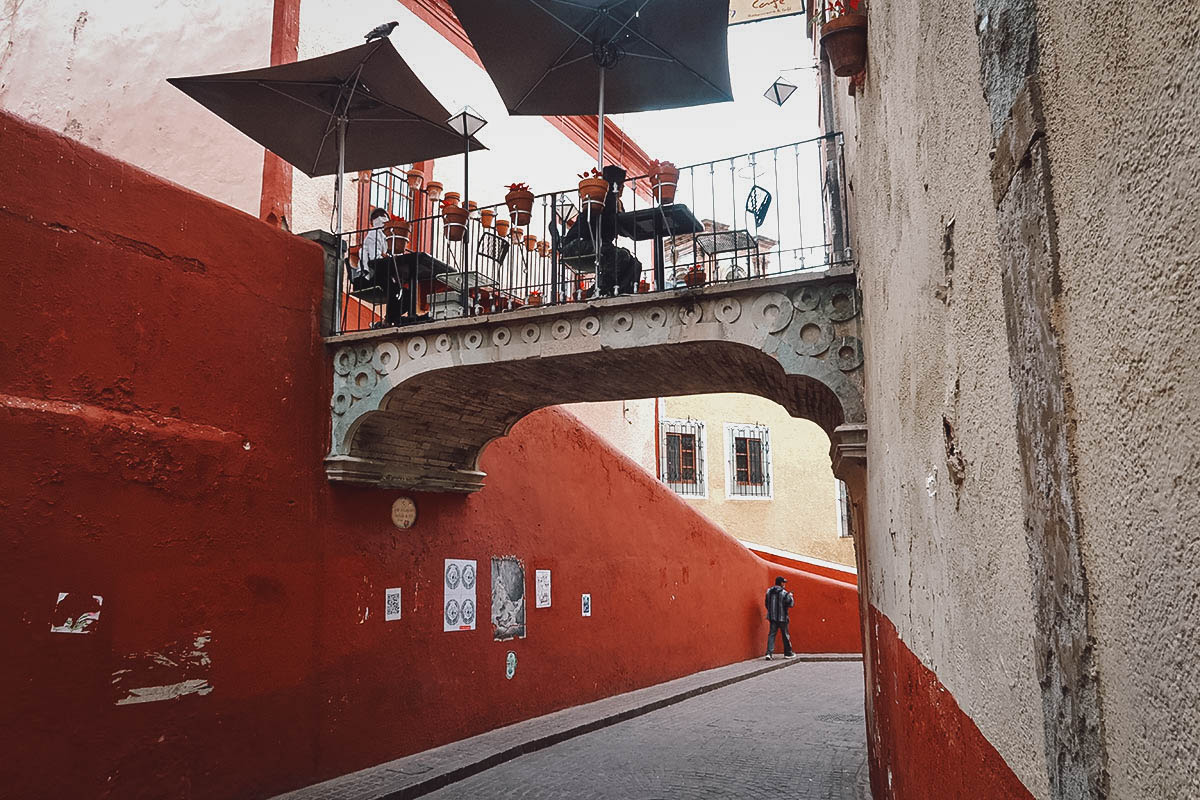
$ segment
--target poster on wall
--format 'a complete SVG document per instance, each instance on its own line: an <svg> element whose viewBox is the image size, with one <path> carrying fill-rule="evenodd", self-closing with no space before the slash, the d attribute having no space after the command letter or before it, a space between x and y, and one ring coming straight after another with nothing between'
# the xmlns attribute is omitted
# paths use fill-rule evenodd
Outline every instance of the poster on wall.
<svg viewBox="0 0 1200 800"><path fill-rule="evenodd" d="M495 641L526 637L525 578L524 567L521 561L514 556L492 557L491 566L492 594L492 621Z"/></svg>
<svg viewBox="0 0 1200 800"><path fill-rule="evenodd" d="M546 608L551 607L551 574L550 570L535 570L535 608Z"/></svg>
<svg viewBox="0 0 1200 800"><path fill-rule="evenodd" d="M476 560L445 559L444 580L443 631L476 630L476 591L477 571Z"/></svg>
<svg viewBox="0 0 1200 800"><path fill-rule="evenodd" d="M767 19L804 13L805 0L729 0L729 24L734 25L759 21Z"/></svg>
<svg viewBox="0 0 1200 800"><path fill-rule="evenodd" d="M385 621L395 621L402 619L402 604L401 602L402 592L401 588L391 588L385 590Z"/></svg>

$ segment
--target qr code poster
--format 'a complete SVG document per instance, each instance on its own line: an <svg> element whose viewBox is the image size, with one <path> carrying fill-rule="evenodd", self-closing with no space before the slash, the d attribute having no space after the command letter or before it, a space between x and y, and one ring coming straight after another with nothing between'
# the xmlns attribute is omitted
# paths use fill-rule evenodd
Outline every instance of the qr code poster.
<svg viewBox="0 0 1200 800"><path fill-rule="evenodd" d="M514 556L492 557L491 564L492 596L492 611L491 615L495 642L516 638L524 638L526 634L525 572L522 562Z"/></svg>
<svg viewBox="0 0 1200 800"><path fill-rule="evenodd" d="M592 614L592 609L591 594L582 594L581 601L581 613L583 617L590 617Z"/></svg>
<svg viewBox="0 0 1200 800"><path fill-rule="evenodd" d="M443 628L444 632L471 630L476 630L476 598L477 564L475 560L444 559L444 587Z"/></svg>
<svg viewBox="0 0 1200 800"><path fill-rule="evenodd" d="M535 608L546 608L551 607L551 570L535 570Z"/></svg>
<svg viewBox="0 0 1200 800"><path fill-rule="evenodd" d="M391 621L400 620L402 615L401 592L400 588L385 589L385 621Z"/></svg>

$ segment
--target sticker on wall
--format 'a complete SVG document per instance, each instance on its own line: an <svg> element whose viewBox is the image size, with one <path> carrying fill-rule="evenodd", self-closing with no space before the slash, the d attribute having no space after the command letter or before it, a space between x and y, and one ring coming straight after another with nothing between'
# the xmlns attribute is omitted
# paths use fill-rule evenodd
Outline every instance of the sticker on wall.
<svg viewBox="0 0 1200 800"><path fill-rule="evenodd" d="M551 607L551 574L550 570L535 570L535 608L546 608Z"/></svg>
<svg viewBox="0 0 1200 800"><path fill-rule="evenodd" d="M60 592L53 613L49 630L54 633L81 634L88 634L99 620L103 598L97 595Z"/></svg>
<svg viewBox="0 0 1200 800"><path fill-rule="evenodd" d="M208 650L212 637L211 630L203 629L181 639L160 643L155 649L127 654L120 662L120 667L112 673L111 683L114 705L121 706L177 700L190 696L202 697L214 692L214 687L208 680L212 663Z"/></svg>
<svg viewBox="0 0 1200 800"><path fill-rule="evenodd" d="M405 530L409 529L416 523L417 513L415 503L411 497L401 497L394 501L391 510L391 518L393 523L398 529Z"/></svg>
<svg viewBox="0 0 1200 800"><path fill-rule="evenodd" d="M402 593L400 588L385 589L385 621L393 621L401 619L402 611L401 597Z"/></svg>
<svg viewBox="0 0 1200 800"><path fill-rule="evenodd" d="M476 598L476 560L444 559L444 586L443 631L475 630L476 626L475 602Z"/></svg>
<svg viewBox="0 0 1200 800"><path fill-rule="evenodd" d="M502 641L515 638L524 638L526 634L524 568L522 562L514 556L492 557L491 566L492 592L492 621L495 641Z"/></svg>
<svg viewBox="0 0 1200 800"><path fill-rule="evenodd" d="M517 662L517 658L515 652L509 651L506 657L506 678L510 680L514 677Z"/></svg>
<svg viewBox="0 0 1200 800"><path fill-rule="evenodd" d="M591 598L590 594L582 594L581 612L583 617L590 617L592 612Z"/></svg>

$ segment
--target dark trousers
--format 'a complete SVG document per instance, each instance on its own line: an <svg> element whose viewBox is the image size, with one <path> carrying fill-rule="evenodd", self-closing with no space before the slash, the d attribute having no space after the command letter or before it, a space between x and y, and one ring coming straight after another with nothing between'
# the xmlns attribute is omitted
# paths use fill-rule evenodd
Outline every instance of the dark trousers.
<svg viewBox="0 0 1200 800"><path fill-rule="evenodd" d="M767 655L771 654L774 650L776 634L777 630L782 635L782 639L785 655L791 655L793 652L788 630L788 622L782 622L770 621L770 629L767 644Z"/></svg>

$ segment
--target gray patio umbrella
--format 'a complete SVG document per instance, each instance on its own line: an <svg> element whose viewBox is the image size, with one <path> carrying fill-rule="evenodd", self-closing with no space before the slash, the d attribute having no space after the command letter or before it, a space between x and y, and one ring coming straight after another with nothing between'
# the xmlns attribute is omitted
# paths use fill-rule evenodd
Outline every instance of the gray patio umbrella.
<svg viewBox="0 0 1200 800"><path fill-rule="evenodd" d="M449 0L509 111L518 115L584 115L598 111L600 135L598 165L603 166L604 114L683 107L732 100L727 55L728 0Z"/></svg>
<svg viewBox="0 0 1200 800"><path fill-rule="evenodd" d="M261 69L167 80L273 153L312 177L337 174L335 195L338 235L342 232L342 178L347 170L360 171L464 153L464 137L447 125L448 112L425 87L386 38L319 57ZM484 148L473 136L469 141L469 149Z"/></svg>

